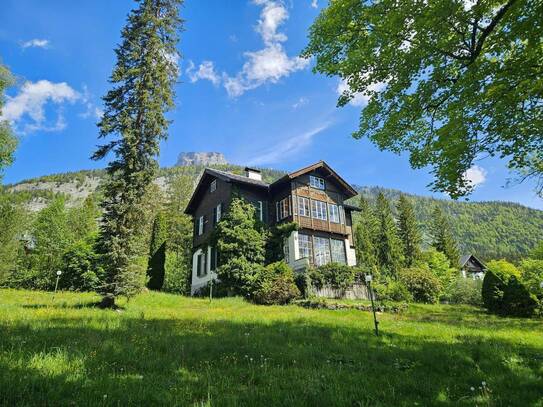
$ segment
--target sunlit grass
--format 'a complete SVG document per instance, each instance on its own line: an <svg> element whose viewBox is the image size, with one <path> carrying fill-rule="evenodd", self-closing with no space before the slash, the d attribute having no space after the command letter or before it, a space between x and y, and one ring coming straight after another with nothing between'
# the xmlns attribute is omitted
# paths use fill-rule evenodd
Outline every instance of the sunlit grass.
<svg viewBox="0 0 543 407"><path fill-rule="evenodd" d="M494 405L543 406L543 332L541 320L507 319L488 315L479 309L467 306L413 305L403 314L379 314L382 335L377 339L373 334L372 313L353 310L312 310L294 306L255 306L237 298L210 301L155 293L144 294L127 303L122 301L120 311L102 310L90 306L100 298L93 294L61 293L53 300L51 293L8 290L0 290L0 405L7 405L264 405L309 405L314 406L349 405Z"/></svg>

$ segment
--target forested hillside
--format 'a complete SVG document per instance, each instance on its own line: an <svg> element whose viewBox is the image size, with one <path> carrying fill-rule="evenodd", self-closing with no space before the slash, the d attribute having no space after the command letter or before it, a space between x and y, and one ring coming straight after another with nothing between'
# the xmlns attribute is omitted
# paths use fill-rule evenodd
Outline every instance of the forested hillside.
<svg viewBox="0 0 543 407"><path fill-rule="evenodd" d="M505 202L463 202L412 195L408 195L413 202L418 220L427 242L427 225L434 207L438 205L450 216L456 237L462 253L472 253L485 260L496 258L504 258L515 260L523 256L536 245L543 235L543 212L517 204ZM6 186L7 190L17 195L31 212L40 211L56 195L66 195L68 206L78 206L89 194L100 194L100 184L106 173L101 170L91 170L45 176ZM169 178L176 174L183 173L190 176L196 182L204 166L165 167L160 170L156 183L162 188L166 188ZM376 187L356 187L370 201L374 201L380 190L392 201L396 200L402 191ZM271 169L262 169L264 181L270 182L282 176L285 172ZM243 167L229 164L213 166L218 169L243 174ZM352 202L356 204L356 197Z"/></svg>

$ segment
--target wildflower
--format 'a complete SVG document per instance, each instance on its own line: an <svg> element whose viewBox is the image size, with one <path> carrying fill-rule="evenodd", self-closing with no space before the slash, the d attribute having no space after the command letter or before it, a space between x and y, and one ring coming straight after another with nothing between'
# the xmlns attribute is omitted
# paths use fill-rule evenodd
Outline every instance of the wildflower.
<svg viewBox="0 0 543 407"><path fill-rule="evenodd" d="M475 391L475 388L472 386L470 389L472 392Z"/></svg>
<svg viewBox="0 0 543 407"><path fill-rule="evenodd" d="M486 387L486 381L482 381L482 386L485 387Z"/></svg>

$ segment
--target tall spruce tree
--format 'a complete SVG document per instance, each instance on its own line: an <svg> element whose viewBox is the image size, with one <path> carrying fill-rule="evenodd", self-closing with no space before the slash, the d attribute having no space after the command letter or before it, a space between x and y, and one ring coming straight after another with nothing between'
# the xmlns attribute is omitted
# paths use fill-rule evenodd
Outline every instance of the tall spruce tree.
<svg viewBox="0 0 543 407"><path fill-rule="evenodd" d="M402 247L404 260L404 265L411 268L420 255L421 234L417 222L412 204L406 196L402 194L397 202L398 222L398 235L400 239Z"/></svg>
<svg viewBox="0 0 543 407"><path fill-rule="evenodd" d="M99 147L93 156L95 160L102 159L112 151L114 158L107 167L108 179L105 184L103 205L104 213L101 228L100 247L103 254L107 278L101 290L110 300L103 305L113 305L111 299L118 295L130 296L140 291L144 284L145 266L137 259L144 255L135 241L141 225L145 223L145 214L143 198L156 173L158 166L156 158L159 153L159 142L166 138L169 123L164 113L173 107L173 87L178 76L177 60L179 56L176 48L182 23L178 13L181 0L137 0L139 7L128 14L127 24L122 31L122 43L116 50L117 62L110 79L114 87L104 96L105 110L102 120L98 124L101 138L114 137L111 141Z"/></svg>
<svg viewBox="0 0 543 407"><path fill-rule="evenodd" d="M357 261L360 266L367 271L374 274L377 270L377 260L375 243L376 239L377 225L377 221L373 212L367 200L361 195L359 205L361 210L359 220L355 228L355 242Z"/></svg>
<svg viewBox="0 0 543 407"><path fill-rule="evenodd" d="M456 241L453 236L449 221L447 217L440 207L436 206L432 214L432 222L430 230L432 241L432 246L437 250L445 254L449 260L452 267L457 267L459 260L459 253Z"/></svg>
<svg viewBox="0 0 543 407"><path fill-rule="evenodd" d="M147 286L149 289L156 290L161 290L164 283L165 273L167 230L164 214L160 211L154 219L150 244L150 249L147 274L149 278Z"/></svg>
<svg viewBox="0 0 543 407"><path fill-rule="evenodd" d="M390 203L381 191L377 198L375 210L375 216L377 220L377 231L375 241L377 259L380 271L384 277L389 277L396 278L403 261L401 244L397 234L397 227L391 210Z"/></svg>

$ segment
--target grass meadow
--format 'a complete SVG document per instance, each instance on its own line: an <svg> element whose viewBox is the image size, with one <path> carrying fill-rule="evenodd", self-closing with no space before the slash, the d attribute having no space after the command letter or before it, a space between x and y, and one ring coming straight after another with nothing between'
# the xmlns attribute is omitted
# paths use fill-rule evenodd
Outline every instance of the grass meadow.
<svg viewBox="0 0 543 407"><path fill-rule="evenodd" d="M91 305L100 298L93 294L59 293L53 300L52 293L0 289L0 406L87 406L150 406L154 405L271 406L543 406L543 321L494 317L475 307L438 305L431 306L413 305L403 314L379 314L382 336L374 337L372 313L354 310L312 310L294 306L256 306L237 298L210 301L156 293L143 294L127 303L122 301L123 310L100 310Z"/></svg>

